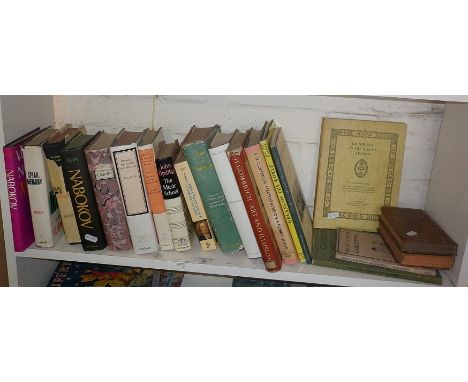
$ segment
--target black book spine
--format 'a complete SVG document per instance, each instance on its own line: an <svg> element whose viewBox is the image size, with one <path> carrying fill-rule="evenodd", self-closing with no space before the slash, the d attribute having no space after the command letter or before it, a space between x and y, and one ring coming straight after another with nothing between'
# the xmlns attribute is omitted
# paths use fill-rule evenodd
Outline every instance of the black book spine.
<svg viewBox="0 0 468 382"><path fill-rule="evenodd" d="M165 200L177 198L181 196L181 188L174 168L172 158L170 157L158 159L157 158L156 163L161 186L162 193Z"/></svg>
<svg viewBox="0 0 468 382"><path fill-rule="evenodd" d="M62 166L66 188L70 195L78 226L82 245L85 251L91 251L104 249L107 245L99 215L92 184L89 174L87 164L83 149L74 149L72 150L64 150L62 153Z"/></svg>

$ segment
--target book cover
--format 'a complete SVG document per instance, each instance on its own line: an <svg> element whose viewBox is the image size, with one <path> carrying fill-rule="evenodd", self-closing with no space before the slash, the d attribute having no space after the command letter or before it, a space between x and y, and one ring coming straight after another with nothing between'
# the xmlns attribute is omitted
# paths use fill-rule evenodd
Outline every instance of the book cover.
<svg viewBox="0 0 468 382"><path fill-rule="evenodd" d="M312 265L338 269L389 277L414 281L442 285L442 279L438 271L436 276L429 276L383 268L370 265L366 265L344 261L336 258L337 230L321 229L314 229L314 254L312 258Z"/></svg>
<svg viewBox="0 0 468 382"><path fill-rule="evenodd" d="M100 133L93 135L80 134L65 146L61 153L62 159L62 167L66 188L70 195L74 212L77 222L82 246L84 251L93 251L105 248L107 244L104 233L98 210L91 180L88 169L84 151L88 145L98 137Z"/></svg>
<svg viewBox="0 0 468 382"><path fill-rule="evenodd" d="M151 269L137 268L111 265L71 262L60 262L48 283L47 287L153 287L154 271Z"/></svg>
<svg viewBox="0 0 468 382"><path fill-rule="evenodd" d="M282 260L273 234L268 222L265 210L248 164L246 155L243 149L243 143L246 137L246 133L242 133L236 132L233 137L227 150L227 154L239 189L252 227L267 271L274 272L281 270L282 266Z"/></svg>
<svg viewBox="0 0 468 382"><path fill-rule="evenodd" d="M209 222L203 205L199 191L197 187L188 163L186 160L182 150L180 150L174 163L174 167L176 171L177 176L192 222L194 223L196 235L202 249L202 250L207 251L212 250L217 248L215 235Z"/></svg>
<svg viewBox="0 0 468 382"><path fill-rule="evenodd" d="M218 132L215 136L211 143L209 151L212 161L225 196L241 239L246 253L249 258L260 258L261 255L244 203L226 152L234 133L226 134Z"/></svg>
<svg viewBox="0 0 468 382"><path fill-rule="evenodd" d="M110 148L117 135L103 132L94 142L85 149L85 155L96 201L107 244L109 250L114 251L127 251L132 249L132 243L128 226L125 212L110 152Z"/></svg>
<svg viewBox="0 0 468 382"><path fill-rule="evenodd" d="M264 134L260 142L260 146L268 168L273 185L277 195L278 199L280 205L295 248L298 259L301 263L305 263L306 260L292 216L286 198L283 188L279 179L277 171L271 154L270 147L271 140L276 126L272 120L271 122L267 124Z"/></svg>
<svg viewBox="0 0 468 382"><path fill-rule="evenodd" d="M397 206L399 197L406 133L406 124L402 123L324 118L322 124L322 130L320 144L314 215L314 228L326 228L331 229L342 228L373 232L377 231L380 208L386 206Z"/></svg>
<svg viewBox="0 0 468 382"><path fill-rule="evenodd" d="M273 128L273 134L270 144L271 154L292 218L296 229L306 262L311 265L311 260L313 233L313 226L312 219L307 206L294 165L292 158L290 154L282 128Z"/></svg>
<svg viewBox="0 0 468 382"><path fill-rule="evenodd" d="M253 129L249 130L244 150L257 187L261 196L262 201L266 211L268 220L272 230L282 258L284 263L288 265L296 264L299 260L285 219L275 190L271 179L267 165L260 146L260 139L264 132L265 128L261 131Z"/></svg>
<svg viewBox="0 0 468 382"><path fill-rule="evenodd" d="M57 199L58 206L62 221L66 240L70 244L77 244L81 241L75 216L70 196L66 189L62 169L61 152L66 145L79 134L86 133L84 127L80 128L74 128L70 125L66 125L60 132L50 139L44 145L44 151L52 188Z"/></svg>
<svg viewBox="0 0 468 382"><path fill-rule="evenodd" d="M141 254L154 253L159 250L159 246L153 220L146 197L146 193L138 155L137 145L141 138L142 132L132 132L123 130L116 138L110 150L123 203L134 250L136 254Z"/></svg>
<svg viewBox="0 0 468 382"><path fill-rule="evenodd" d="M174 167L173 162L180 148L177 142L169 144L163 141L160 145L158 156L156 162L159 177L161 184L162 193L164 200L168 218L174 247L175 251L185 251L191 249L191 232L187 220L181 188Z"/></svg>
<svg viewBox="0 0 468 382"><path fill-rule="evenodd" d="M226 253L234 253L239 251L242 247L242 242L235 224L225 196L218 178L212 161L208 151L210 143L216 132L220 130L218 125L211 128L193 128L186 138L182 148L191 170L202 199L209 220L215 233L218 243L222 251Z"/></svg>
<svg viewBox="0 0 468 382"><path fill-rule="evenodd" d="M433 269L419 267L415 267L402 265L396 262L389 249L380 235L376 233L356 231L342 229L338 230L336 257L337 259L367 265L371 265L379 267L404 271L414 273L432 276L436 276L437 272Z"/></svg>
<svg viewBox="0 0 468 382"><path fill-rule="evenodd" d="M158 153L159 145L164 139L162 129L156 130L147 129L144 134L138 148L138 153L141 166L141 170L144 180L147 199L152 213L159 244L162 250L173 250L174 248L170 226L161 189L159 177L156 166L156 156Z"/></svg>
<svg viewBox="0 0 468 382"><path fill-rule="evenodd" d="M303 283L299 283L280 281L276 280L256 279L246 278L234 277L232 283L232 287L305 287L310 286Z"/></svg>
<svg viewBox="0 0 468 382"><path fill-rule="evenodd" d="M158 287L181 287L185 275L183 272L167 271L158 271L160 274Z"/></svg>
<svg viewBox="0 0 468 382"><path fill-rule="evenodd" d="M34 240L34 233L27 185L22 146L23 143L39 133L41 129L37 128L24 135L3 147L5 171L12 228L14 249L17 252L21 252L30 247Z"/></svg>
<svg viewBox="0 0 468 382"><path fill-rule="evenodd" d="M53 247L61 237L63 233L63 223L58 208L57 200L54 192L51 187L50 178L47 169L46 160L43 149L44 143L55 134L61 130L47 128L31 139L25 142L23 150L25 170L34 232L35 242L38 247Z"/></svg>

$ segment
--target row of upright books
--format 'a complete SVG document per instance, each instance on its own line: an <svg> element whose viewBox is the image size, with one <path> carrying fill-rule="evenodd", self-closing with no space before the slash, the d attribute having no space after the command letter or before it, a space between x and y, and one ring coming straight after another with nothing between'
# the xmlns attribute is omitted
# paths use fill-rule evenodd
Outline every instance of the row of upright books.
<svg viewBox="0 0 468 382"><path fill-rule="evenodd" d="M22 252L34 242L40 247L53 247L64 233L66 241L71 244L81 244L86 252L107 248L113 251L134 250L136 254L155 253L159 250L187 251L191 249L194 230L202 249L208 251L219 247L224 253L236 253L243 249L249 258L262 258L268 271L279 271L283 264L311 263L312 222L282 130L273 121L265 123L261 131L253 128L246 132L222 133L219 126L208 128L192 127L182 142L166 142L162 130L147 129L141 132L123 131L113 135L103 131L88 135L84 127L76 128L68 125L60 129L37 129L4 147L4 155L15 249Z"/></svg>

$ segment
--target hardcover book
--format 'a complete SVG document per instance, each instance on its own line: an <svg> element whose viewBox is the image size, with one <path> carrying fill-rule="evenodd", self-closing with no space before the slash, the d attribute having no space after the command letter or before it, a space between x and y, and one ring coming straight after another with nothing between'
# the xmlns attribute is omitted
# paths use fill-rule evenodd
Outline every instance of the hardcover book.
<svg viewBox="0 0 468 382"><path fill-rule="evenodd" d="M116 138L110 150L123 203L134 250L136 254L156 253L159 249L153 218L146 197L146 192L145 188L139 160L137 146L142 136L142 132L132 132L123 130Z"/></svg>
<svg viewBox="0 0 468 382"><path fill-rule="evenodd" d="M402 123L324 118L322 123L314 216L314 228L342 228L376 232L378 227L378 219L381 207L397 206L398 202L404 152L406 132L406 124Z"/></svg>
<svg viewBox="0 0 468 382"><path fill-rule="evenodd" d="M301 263L305 263L306 260L292 216L291 212L288 205L284 191L282 186L271 154L270 145L276 126L273 120L270 123L266 122L266 127L260 142L260 146L268 168L272 182L274 187L290 234L293 242L298 259Z"/></svg>
<svg viewBox="0 0 468 382"><path fill-rule="evenodd" d="M313 226L312 219L307 206L294 165L293 161L288 148L285 137L281 128L276 128L273 126L269 128L273 131L270 146L272 158L290 211L299 239L302 250L307 263L311 265L311 260L313 233Z"/></svg>
<svg viewBox="0 0 468 382"><path fill-rule="evenodd" d="M243 200L228 158L226 152L234 133L225 133L218 132L213 139L210 146L209 152L218 177L238 231L248 258L259 258L261 255Z"/></svg>
<svg viewBox="0 0 468 382"><path fill-rule="evenodd" d="M180 149L178 142L168 144L165 142L161 142L156 163L166 209L170 227L174 248L177 251L185 251L191 249L191 231L187 221L182 193L173 163Z"/></svg>
<svg viewBox="0 0 468 382"><path fill-rule="evenodd" d="M37 128L17 139L3 147L5 171L12 228L14 249L17 252L21 252L28 248L34 241L34 233L27 185L22 146L24 142L30 139L39 133L41 129Z"/></svg>
<svg viewBox="0 0 468 382"><path fill-rule="evenodd" d="M252 174L259 191L264 206L267 214L268 219L281 255L284 263L288 265L296 264L299 260L297 256L295 248L274 187L269 172L268 167L260 147L260 141L266 127L265 125L262 131L251 128L247 136L244 148Z"/></svg>
<svg viewBox="0 0 468 382"><path fill-rule="evenodd" d="M37 247L52 247L61 237L63 233L63 223L58 208L57 200L54 192L51 187L50 178L47 169L46 160L43 149L45 142L60 131L49 127L24 143L23 153L31 212L35 240Z"/></svg>
<svg viewBox="0 0 468 382"><path fill-rule="evenodd" d="M79 134L86 133L84 127L80 128L74 128L70 125L66 125L60 132L50 139L44 145L44 151L45 155L52 188L56 196L59 210L63 224L66 241L71 244L75 244L81 241L75 216L70 196L66 189L62 169L61 152L66 145Z"/></svg>
<svg viewBox="0 0 468 382"><path fill-rule="evenodd" d="M132 249L132 243L128 226L125 212L110 152L110 148L117 135L102 132L99 137L86 148L85 155L96 201L107 244L109 250L114 251L126 251Z"/></svg>
<svg viewBox="0 0 468 382"><path fill-rule="evenodd" d="M204 205L209 220L215 233L217 240L222 251L226 253L234 253L239 251L242 247L242 242L237 229L212 161L208 149L212 139L219 130L219 126L215 126L210 128L192 128L189 134L186 138L182 147L185 156L188 162Z"/></svg>
<svg viewBox="0 0 468 382"><path fill-rule="evenodd" d="M321 229L314 229L314 255L312 258L312 264L318 266L371 274L380 276L397 278L420 282L436 284L442 284L442 279L439 272L434 276L424 275L390 269L383 268L370 265L365 265L336 259L337 230Z"/></svg>
<svg viewBox="0 0 468 382"><path fill-rule="evenodd" d="M227 153L245 208L259 248L267 271L274 272L281 270L282 264L282 260L272 231L269 225L267 216L247 160L243 145L247 134L236 131L227 149Z"/></svg>
<svg viewBox="0 0 468 382"><path fill-rule="evenodd" d="M93 135L79 135L65 146L61 154L62 158L62 167L66 188L70 195L74 212L77 222L82 246L84 251L93 251L103 249L107 245L97 206L92 184L88 169L84 151L88 145L98 138L101 133Z"/></svg>
<svg viewBox="0 0 468 382"><path fill-rule="evenodd" d="M172 250L174 249L169 222L165 206L158 174L156 166L156 158L159 149L159 145L164 139L162 129L156 130L147 129L144 134L138 148L139 159L141 166L141 170L144 180L147 199L153 218L159 243L162 250Z"/></svg>
<svg viewBox="0 0 468 382"><path fill-rule="evenodd" d="M436 270L427 268L407 266L397 263L380 235L376 233L364 232L340 229L338 235L336 257L337 259L367 265L371 265L379 267L392 269L432 276L436 276Z"/></svg>
<svg viewBox="0 0 468 382"><path fill-rule="evenodd" d="M207 251L212 250L217 248L215 236L207 217L200 195L188 163L186 160L182 150L180 150L175 160L174 165L179 183L192 221L194 223L196 235L202 249L202 250Z"/></svg>

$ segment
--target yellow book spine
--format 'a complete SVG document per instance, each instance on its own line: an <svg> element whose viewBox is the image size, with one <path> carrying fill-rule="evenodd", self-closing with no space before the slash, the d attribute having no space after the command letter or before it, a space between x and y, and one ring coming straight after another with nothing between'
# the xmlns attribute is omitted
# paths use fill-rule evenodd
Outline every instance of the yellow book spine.
<svg viewBox="0 0 468 382"><path fill-rule="evenodd" d="M260 144L262 151L264 157L267 164L270 175L276 192L289 230L300 262L302 263L306 263L306 261L300 242L286 199L272 158L270 150L268 141L261 141Z"/></svg>

